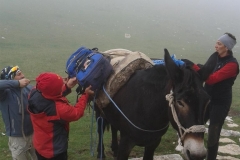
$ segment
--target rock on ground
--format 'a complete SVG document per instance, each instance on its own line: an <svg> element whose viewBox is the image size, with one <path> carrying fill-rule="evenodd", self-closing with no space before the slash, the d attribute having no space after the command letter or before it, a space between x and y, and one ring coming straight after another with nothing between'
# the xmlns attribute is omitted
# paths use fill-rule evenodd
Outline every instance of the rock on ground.
<svg viewBox="0 0 240 160"><path fill-rule="evenodd" d="M236 143L236 142L228 138L220 138L219 142L224 143Z"/></svg>
<svg viewBox="0 0 240 160"><path fill-rule="evenodd" d="M217 159L220 160L240 160L240 159L229 156L217 156Z"/></svg>
<svg viewBox="0 0 240 160"><path fill-rule="evenodd" d="M223 146L219 146L218 152L232 155L240 155L240 147L238 145L234 144L230 144Z"/></svg>
<svg viewBox="0 0 240 160"><path fill-rule="evenodd" d="M229 127L237 127L240 126L234 123L230 123L226 125Z"/></svg>
<svg viewBox="0 0 240 160"><path fill-rule="evenodd" d="M155 156L154 155L154 160L183 160L183 158L178 154L169 154L169 155ZM140 160L144 159L141 157L139 158L133 158L128 160Z"/></svg>

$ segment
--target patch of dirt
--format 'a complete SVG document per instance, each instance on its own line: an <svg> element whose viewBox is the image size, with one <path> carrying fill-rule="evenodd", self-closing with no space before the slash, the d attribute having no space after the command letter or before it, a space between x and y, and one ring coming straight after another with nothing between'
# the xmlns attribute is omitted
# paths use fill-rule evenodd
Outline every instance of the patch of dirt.
<svg viewBox="0 0 240 160"><path fill-rule="evenodd" d="M82 153L87 151L87 149L83 149L76 152L79 154L83 154Z"/></svg>
<svg viewBox="0 0 240 160"><path fill-rule="evenodd" d="M235 110L237 109L231 108L228 114L228 116L233 117L239 116L240 115L240 111Z"/></svg>

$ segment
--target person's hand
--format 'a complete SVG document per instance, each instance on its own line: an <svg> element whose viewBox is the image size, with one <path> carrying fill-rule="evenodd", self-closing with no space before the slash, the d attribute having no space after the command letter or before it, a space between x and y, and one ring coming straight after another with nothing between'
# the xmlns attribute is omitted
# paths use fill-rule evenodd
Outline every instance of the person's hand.
<svg viewBox="0 0 240 160"><path fill-rule="evenodd" d="M187 59L181 59L184 63L185 61L185 63L187 66L191 66L191 67L195 64L193 62Z"/></svg>
<svg viewBox="0 0 240 160"><path fill-rule="evenodd" d="M201 68L205 65L202 64L197 64L198 67Z"/></svg>
<svg viewBox="0 0 240 160"><path fill-rule="evenodd" d="M63 78L63 83L66 84L68 83L66 82L70 79L66 77Z"/></svg>
<svg viewBox="0 0 240 160"><path fill-rule="evenodd" d="M66 83L67 87L71 89L72 88L78 83L76 77L75 77L68 79Z"/></svg>
<svg viewBox="0 0 240 160"><path fill-rule="evenodd" d="M85 93L89 95L89 96L93 96L94 95L94 91L92 90L91 89L92 86L91 85L89 86L85 89Z"/></svg>
<svg viewBox="0 0 240 160"><path fill-rule="evenodd" d="M30 83L30 80L25 78L18 80L19 82L19 86L22 88L26 86Z"/></svg>

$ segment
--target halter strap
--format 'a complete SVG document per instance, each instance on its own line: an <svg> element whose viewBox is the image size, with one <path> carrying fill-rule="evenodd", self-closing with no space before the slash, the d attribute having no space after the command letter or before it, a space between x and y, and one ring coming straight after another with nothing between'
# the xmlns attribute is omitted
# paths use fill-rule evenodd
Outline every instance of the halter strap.
<svg viewBox="0 0 240 160"><path fill-rule="evenodd" d="M189 128L187 128L187 129L182 126L179 121L174 105L174 100L173 93L172 89L169 94L166 95L166 100L170 101L169 102L169 106L171 109L174 120L176 122L179 129L180 135L181 140L183 141L186 134L191 132L194 133L201 132L199 133L203 132L207 131L206 130L204 125L194 125ZM185 132L183 133L182 134L182 129Z"/></svg>

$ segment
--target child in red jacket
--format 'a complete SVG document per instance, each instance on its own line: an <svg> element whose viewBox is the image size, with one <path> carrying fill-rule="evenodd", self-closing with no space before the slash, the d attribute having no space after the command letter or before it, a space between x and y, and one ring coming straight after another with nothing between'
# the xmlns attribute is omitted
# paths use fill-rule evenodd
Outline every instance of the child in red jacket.
<svg viewBox="0 0 240 160"><path fill-rule="evenodd" d="M70 105L64 95L71 92L71 88L75 86L77 82L76 78L72 78L68 80L66 84L63 83L63 79L58 75L54 73L48 72L39 75L36 79L36 88L32 90L29 96L29 103L28 110L31 116L34 131L33 138L33 143L37 153L38 160L67 160L68 139L69 129L69 122L78 120L83 116L85 107L86 107L89 95L93 95L95 93L91 90L91 86L85 89L85 93L79 98L75 106Z"/></svg>

